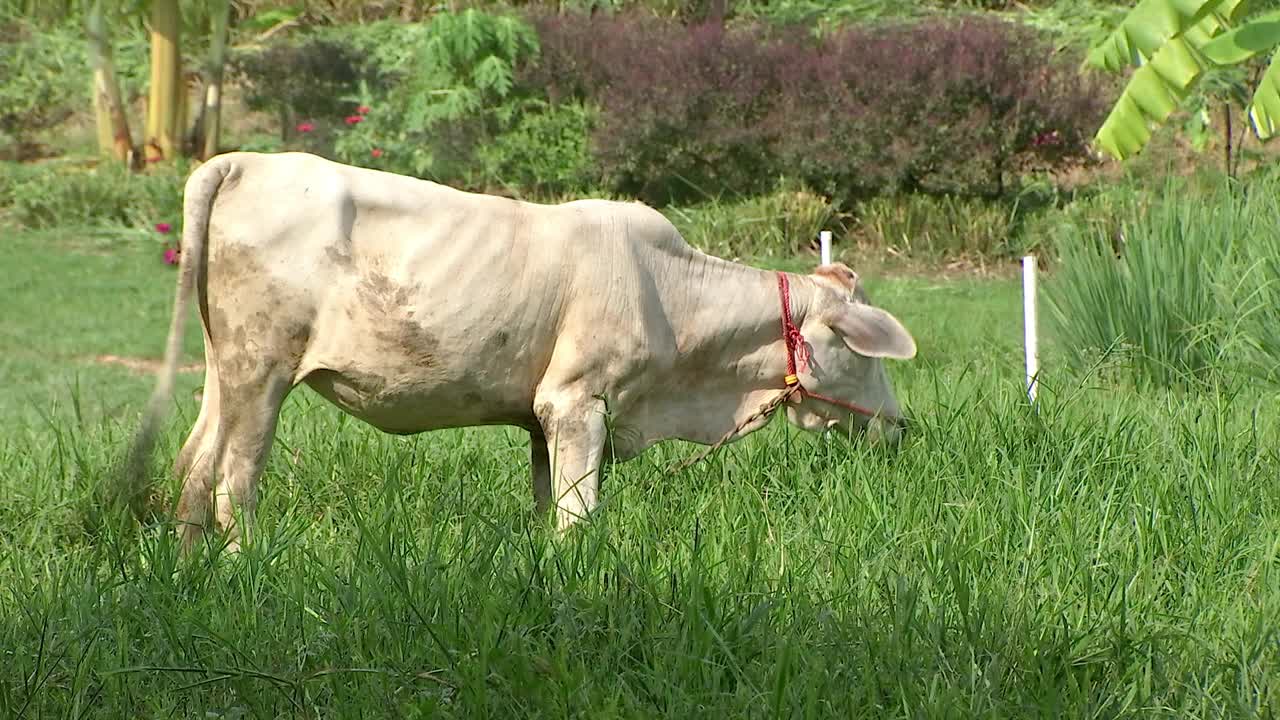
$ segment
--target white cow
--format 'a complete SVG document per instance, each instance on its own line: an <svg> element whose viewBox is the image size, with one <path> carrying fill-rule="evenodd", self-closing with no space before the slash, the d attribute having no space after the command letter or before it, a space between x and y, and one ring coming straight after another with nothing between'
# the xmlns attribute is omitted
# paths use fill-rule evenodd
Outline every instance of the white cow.
<svg viewBox="0 0 1280 720"><path fill-rule="evenodd" d="M505 423L530 431L534 497L539 510L555 509L558 528L566 528L598 506L600 466L607 448L622 461L669 437L707 444L744 437L769 421L758 410L788 387L798 390L785 405L788 421L806 430L873 425L895 440L900 411L880 358L913 358L915 340L891 314L867 304L852 271L837 262L805 275L772 273L709 256L689 246L661 214L641 204L593 200L544 205L460 191L437 183L340 164L307 154L228 153L198 167L186 183L179 279L164 366L132 451L135 481L171 392L190 292L197 290L207 371L200 413L174 465L184 484L178 514L187 544L202 536L213 491L218 526L227 531L233 549L247 528L237 528L233 508L249 517L284 398L302 382L342 409L384 432L406 434L445 428Z"/></svg>

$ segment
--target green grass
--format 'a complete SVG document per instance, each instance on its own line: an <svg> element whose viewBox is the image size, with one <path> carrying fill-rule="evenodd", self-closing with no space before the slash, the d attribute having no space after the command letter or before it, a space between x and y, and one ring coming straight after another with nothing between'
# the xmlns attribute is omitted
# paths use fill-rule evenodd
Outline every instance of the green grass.
<svg viewBox="0 0 1280 720"><path fill-rule="evenodd" d="M42 426L50 413L61 422L79 416L81 421L124 420L127 413L136 413L148 394L154 379L118 366L96 361L100 355L157 359L164 344L176 276L175 268L162 264L163 239L150 229L84 228L23 232L0 228L0 268L0 296L5 310L0 316L0 374L5 380L0 391L0 417L6 429ZM189 322L186 347L197 361L201 350L199 327ZM201 375L187 377L186 389L195 388Z"/></svg>
<svg viewBox="0 0 1280 720"><path fill-rule="evenodd" d="M1280 440L1273 395L1227 389L1191 394L1143 392L1061 372L1050 345L1040 411L1029 411L1022 395L1017 281L868 278L874 298L914 329L922 355L891 371L920 428L896 455L805 435L778 423L679 475L665 470L693 448L673 443L609 472L599 521L559 541L532 519L524 436L501 428L391 437L369 430L303 390L290 397L262 490L257 541L241 556L179 562L171 536L150 528L135 540L91 532L93 490L120 449L150 388L149 379L82 360L97 353L155 357L162 346L175 273L158 263L154 238L5 233L2 281L0 423L0 715L7 717L999 717L1274 717L1280 709ZM186 375L156 464L169 463L195 412L196 375Z"/></svg>

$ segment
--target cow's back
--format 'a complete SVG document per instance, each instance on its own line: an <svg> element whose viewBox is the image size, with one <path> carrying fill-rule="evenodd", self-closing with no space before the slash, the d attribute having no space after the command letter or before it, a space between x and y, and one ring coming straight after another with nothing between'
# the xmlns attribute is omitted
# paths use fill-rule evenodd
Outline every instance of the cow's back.
<svg viewBox="0 0 1280 720"><path fill-rule="evenodd" d="M657 212L635 204L594 201L541 205L460 191L427 181L337 164L309 154L232 154L234 167L216 201L211 225L208 274L211 320L225 336L268 338L264 352L286 355L301 348L295 375L341 407L387 431L400 432L489 423L530 424L532 399L549 366L594 351L596 369L607 372L619 362L634 363L653 343L643 337L654 332L652 266L680 255L683 242Z"/></svg>

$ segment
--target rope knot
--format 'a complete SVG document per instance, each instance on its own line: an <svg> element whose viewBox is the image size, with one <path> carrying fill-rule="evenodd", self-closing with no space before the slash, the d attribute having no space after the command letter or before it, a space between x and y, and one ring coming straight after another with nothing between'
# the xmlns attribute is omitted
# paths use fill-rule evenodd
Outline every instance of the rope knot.
<svg viewBox="0 0 1280 720"><path fill-rule="evenodd" d="M786 342L794 354L796 361L796 370L800 372L807 371L810 359L811 351L800 330L794 324L788 323L785 333Z"/></svg>
<svg viewBox="0 0 1280 720"><path fill-rule="evenodd" d="M810 357L810 349L798 327L794 323L791 315L789 283L785 274L780 271L777 275L782 314L782 334L787 348L787 363L788 375L792 376L807 370Z"/></svg>

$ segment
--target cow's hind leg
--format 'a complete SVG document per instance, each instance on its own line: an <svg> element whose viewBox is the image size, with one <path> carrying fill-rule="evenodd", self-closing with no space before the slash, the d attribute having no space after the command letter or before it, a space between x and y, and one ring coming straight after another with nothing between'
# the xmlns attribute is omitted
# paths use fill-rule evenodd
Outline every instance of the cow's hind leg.
<svg viewBox="0 0 1280 720"><path fill-rule="evenodd" d="M208 510L216 463L217 433L219 421L219 389L215 362L206 359L206 375L200 411L193 427L177 457L174 467L174 474L182 483L182 492L177 511L177 517L184 548L188 548L201 537L208 518ZM210 357L206 348L206 358Z"/></svg>
<svg viewBox="0 0 1280 720"><path fill-rule="evenodd" d="M562 531L589 515L598 504L601 465L606 436L606 429L603 403L585 393L557 392L542 394L534 406L547 440L552 497L556 510L556 526Z"/></svg>
<svg viewBox="0 0 1280 720"><path fill-rule="evenodd" d="M257 485L265 467L283 401L294 384L290 374L269 373L249 382L231 386L224 382L221 388L222 396L217 435L218 479L215 491L216 521L219 528L227 534L227 549L233 552L238 550L242 541L248 542L256 501Z"/></svg>

